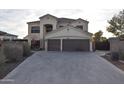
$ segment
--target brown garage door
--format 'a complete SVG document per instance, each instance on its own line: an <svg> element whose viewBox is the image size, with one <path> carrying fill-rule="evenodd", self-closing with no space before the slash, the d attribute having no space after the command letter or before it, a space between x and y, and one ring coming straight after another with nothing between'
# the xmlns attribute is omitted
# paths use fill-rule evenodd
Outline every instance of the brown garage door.
<svg viewBox="0 0 124 93"><path fill-rule="evenodd" d="M50 39L52 40L48 40L48 51L60 51L60 40L58 39Z"/></svg>
<svg viewBox="0 0 124 93"><path fill-rule="evenodd" d="M64 39L63 42L63 51L89 51L89 45L90 47L89 43L89 40L73 39Z"/></svg>

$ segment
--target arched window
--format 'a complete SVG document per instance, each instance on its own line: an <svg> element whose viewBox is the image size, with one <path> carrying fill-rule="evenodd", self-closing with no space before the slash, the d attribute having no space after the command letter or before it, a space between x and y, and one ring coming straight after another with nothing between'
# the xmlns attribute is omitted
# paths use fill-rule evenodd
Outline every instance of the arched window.
<svg viewBox="0 0 124 93"><path fill-rule="evenodd" d="M46 24L44 25L45 29L46 32L51 32L53 30L53 26L50 24Z"/></svg>

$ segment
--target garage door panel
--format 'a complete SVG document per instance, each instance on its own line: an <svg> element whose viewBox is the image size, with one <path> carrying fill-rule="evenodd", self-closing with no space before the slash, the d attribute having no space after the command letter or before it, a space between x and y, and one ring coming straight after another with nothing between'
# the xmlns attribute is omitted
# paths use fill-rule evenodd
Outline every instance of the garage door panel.
<svg viewBox="0 0 124 93"><path fill-rule="evenodd" d="M48 51L60 51L60 40L58 39L54 39L52 40L48 40Z"/></svg>
<svg viewBox="0 0 124 93"><path fill-rule="evenodd" d="M64 39L63 42L63 51L89 51L89 40L73 39Z"/></svg>

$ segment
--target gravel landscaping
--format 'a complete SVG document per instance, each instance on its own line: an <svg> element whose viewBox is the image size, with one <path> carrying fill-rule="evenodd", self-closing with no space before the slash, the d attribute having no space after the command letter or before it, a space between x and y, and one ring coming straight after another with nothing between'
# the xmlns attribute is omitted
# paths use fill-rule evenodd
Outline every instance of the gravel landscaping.
<svg viewBox="0 0 124 93"><path fill-rule="evenodd" d="M1 62L0 65L0 79L2 79L9 73L14 69L25 60L28 56L27 57L23 57L20 61L13 61L9 62L11 61L7 62ZM31 55L31 54L30 53L30 55Z"/></svg>
<svg viewBox="0 0 124 93"><path fill-rule="evenodd" d="M114 65L120 69L124 71L124 63L123 63L118 60L115 61L110 58L110 56L105 56L107 55L101 57L105 58L107 60L109 60L107 61Z"/></svg>
<svg viewBox="0 0 124 93"><path fill-rule="evenodd" d="M0 66L0 79L2 79L10 72L15 68L21 63L23 62L21 61L19 62L15 62L5 63L1 63Z"/></svg>

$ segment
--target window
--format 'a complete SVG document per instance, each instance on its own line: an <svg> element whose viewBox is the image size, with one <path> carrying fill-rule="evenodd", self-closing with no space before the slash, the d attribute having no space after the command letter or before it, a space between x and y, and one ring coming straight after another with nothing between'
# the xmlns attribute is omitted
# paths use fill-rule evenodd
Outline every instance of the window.
<svg viewBox="0 0 124 93"><path fill-rule="evenodd" d="M83 26L82 25L78 25L78 26L75 27L78 28L79 28L83 30Z"/></svg>
<svg viewBox="0 0 124 93"><path fill-rule="evenodd" d="M53 30L53 26L51 24L47 24L43 26L45 26L45 31L47 32L51 32Z"/></svg>
<svg viewBox="0 0 124 93"><path fill-rule="evenodd" d="M40 47L40 40L31 40L31 48L34 49L39 49Z"/></svg>
<svg viewBox="0 0 124 93"><path fill-rule="evenodd" d="M60 24L59 28L65 27L61 25Z"/></svg>
<svg viewBox="0 0 124 93"><path fill-rule="evenodd" d="M33 26L31 29L31 33L40 33L40 27L38 26Z"/></svg>

